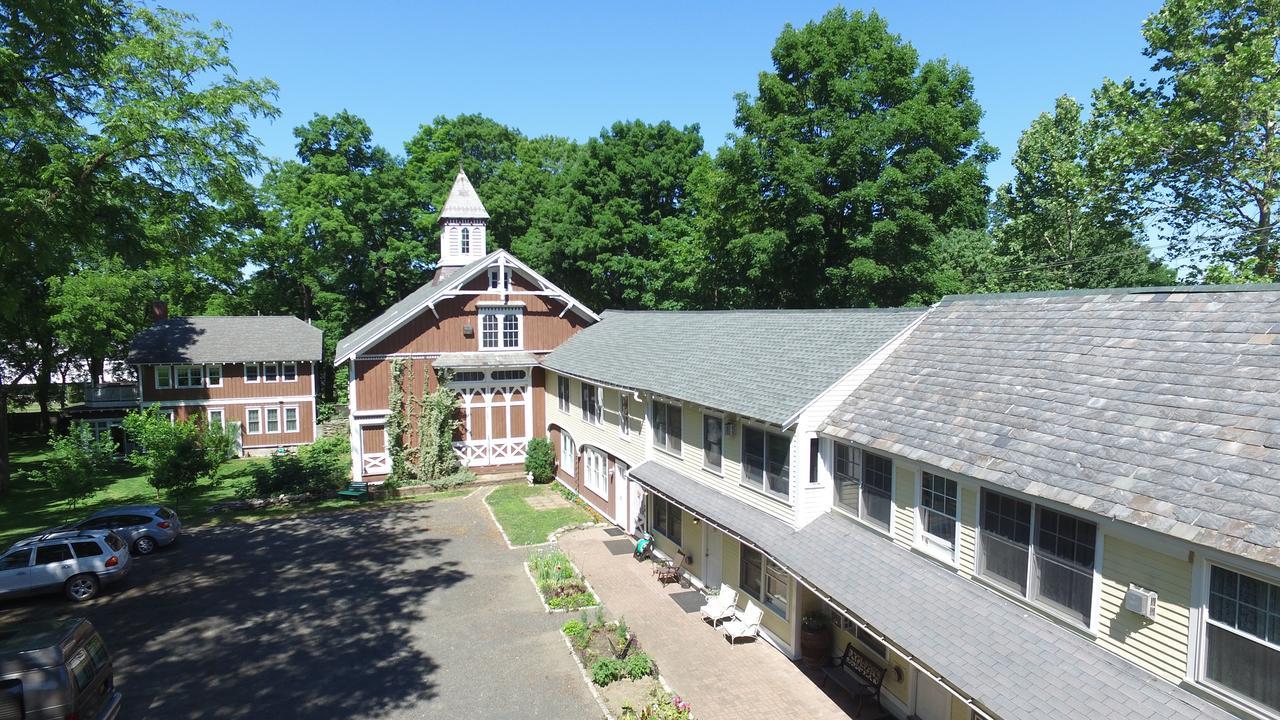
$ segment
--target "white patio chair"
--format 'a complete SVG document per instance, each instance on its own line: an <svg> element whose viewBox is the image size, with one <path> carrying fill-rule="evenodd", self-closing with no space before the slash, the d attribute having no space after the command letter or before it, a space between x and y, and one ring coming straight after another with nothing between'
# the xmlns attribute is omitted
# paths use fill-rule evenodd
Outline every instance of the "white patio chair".
<svg viewBox="0 0 1280 720"><path fill-rule="evenodd" d="M722 621L733 616L736 608L736 601L737 591L726 584L722 584L717 595L710 598L700 609L701 616L710 621L713 626Z"/></svg>
<svg viewBox="0 0 1280 720"><path fill-rule="evenodd" d="M735 617L723 623L721 628L730 644L735 643L737 639L745 637L754 638L758 635L759 627L763 614L762 609L757 605L749 601L745 610L735 612Z"/></svg>

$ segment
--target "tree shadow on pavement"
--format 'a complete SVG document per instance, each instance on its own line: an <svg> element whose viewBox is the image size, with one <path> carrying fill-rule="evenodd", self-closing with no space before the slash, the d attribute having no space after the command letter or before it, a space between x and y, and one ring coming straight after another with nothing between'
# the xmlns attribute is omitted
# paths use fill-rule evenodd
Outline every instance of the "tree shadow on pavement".
<svg viewBox="0 0 1280 720"><path fill-rule="evenodd" d="M428 530L429 508L402 506L375 512L307 516L295 519L204 528L156 555L135 559L132 577L88 604L75 606L56 596L0 603L0 623L18 622L38 616L88 616L103 635L114 657L117 684L126 697L122 718L343 718L376 716L435 697L437 663L410 643L409 626L424 619L427 595L465 580L469 575L440 557L447 540L431 536Z"/></svg>

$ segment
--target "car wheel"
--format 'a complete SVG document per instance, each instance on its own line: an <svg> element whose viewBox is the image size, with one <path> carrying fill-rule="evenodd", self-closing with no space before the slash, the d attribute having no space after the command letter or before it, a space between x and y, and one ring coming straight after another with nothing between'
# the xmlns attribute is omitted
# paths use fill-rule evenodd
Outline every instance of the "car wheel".
<svg viewBox="0 0 1280 720"><path fill-rule="evenodd" d="M135 542L134 547L135 552L140 555L147 555L153 552L156 548L156 542L148 536L142 536Z"/></svg>
<svg viewBox="0 0 1280 720"><path fill-rule="evenodd" d="M79 574L68 579L65 585L65 594L71 600L77 602L83 602L91 599L97 595L100 585L97 577L91 574Z"/></svg>

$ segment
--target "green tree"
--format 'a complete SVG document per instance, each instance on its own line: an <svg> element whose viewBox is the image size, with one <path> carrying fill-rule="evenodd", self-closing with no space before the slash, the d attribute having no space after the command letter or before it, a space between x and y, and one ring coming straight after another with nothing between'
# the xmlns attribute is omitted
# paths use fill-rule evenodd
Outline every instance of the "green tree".
<svg viewBox="0 0 1280 720"><path fill-rule="evenodd" d="M1277 277L1276 202L1280 199L1280 143L1276 116L1280 113L1280 3L1275 0L1167 0L1161 9L1144 22L1145 55L1153 60L1153 81L1107 81L1095 94L1097 125L1103 139L1101 154L1119 200L1130 199L1169 244L1169 253L1202 266L1207 263L1235 264L1251 258L1256 260L1248 274L1265 279Z"/></svg>
<svg viewBox="0 0 1280 720"><path fill-rule="evenodd" d="M55 436L49 441L47 455L41 468L32 474L36 479L47 484L74 509L78 503L91 495L106 484L105 472L110 466L115 449L114 441L107 435L96 437L91 427L83 422L73 422L65 435Z"/></svg>
<svg viewBox="0 0 1280 720"><path fill-rule="evenodd" d="M1176 273L1153 257L1139 235L1137 219L1113 203L1114 197L1096 175L1094 139L1082 117L1082 106L1065 95L1057 100L1053 113L1042 113L1021 136L1013 161L1015 180L997 190L995 231L1000 264L992 268L990 286L1013 291L1169 285L1177 281Z"/></svg>
<svg viewBox="0 0 1280 720"><path fill-rule="evenodd" d="M97 384L101 379L105 358L123 358L134 335L147 323L146 299L152 286L147 271L126 268L115 257L99 267L87 268L75 274L51 278L49 307L54 313L49 319L60 347L73 357L87 359L93 383Z"/></svg>
<svg viewBox="0 0 1280 720"><path fill-rule="evenodd" d="M589 306L608 308L681 307L674 285L697 269L697 252L682 254L686 241L698 237L689 182L696 169L707 162L697 125L679 129L664 121L655 125L635 121L616 124L584 144L564 171L559 192L538 198L531 232L515 241L514 251Z"/></svg>
<svg viewBox="0 0 1280 720"><path fill-rule="evenodd" d="M760 73L756 96L738 95L735 123L740 132L716 159L727 177L718 186L712 252L719 259L712 282L723 288L725 305L769 307L899 305L934 298L930 247L952 230L986 227L988 194L984 170L995 150L983 140L978 125L981 114L968 70L941 60L920 61L916 50L890 31L880 15L836 9L799 29L787 25L772 50L773 71Z"/></svg>
<svg viewBox="0 0 1280 720"><path fill-rule="evenodd" d="M148 482L155 488L158 498L162 493L177 494L192 491L203 481L215 481L218 468L230 457L234 444L234 437L229 429L192 420L176 421L161 415L155 405L142 410L128 413L123 422L125 430L137 449L128 456L129 462L146 473Z"/></svg>

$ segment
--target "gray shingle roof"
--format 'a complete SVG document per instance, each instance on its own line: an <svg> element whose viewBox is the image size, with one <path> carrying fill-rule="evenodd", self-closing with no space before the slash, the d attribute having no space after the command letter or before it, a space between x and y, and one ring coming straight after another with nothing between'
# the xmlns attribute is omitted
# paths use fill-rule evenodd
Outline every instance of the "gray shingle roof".
<svg viewBox="0 0 1280 720"><path fill-rule="evenodd" d="M322 330L292 316L191 316L171 318L159 321L138 333L131 344L128 358L130 363L154 363L177 362L202 363L272 361L320 361L322 356Z"/></svg>
<svg viewBox="0 0 1280 720"><path fill-rule="evenodd" d="M607 384L647 391L770 422L781 424L918 318L924 309L844 309L836 310L782 310L605 312L600 322L580 332L544 358L544 365L554 370Z"/></svg>
<svg viewBox="0 0 1280 720"><path fill-rule="evenodd" d="M1280 289L1236 287L1150 289L946 298L831 417L823 431L988 482L1272 564L1280 564L1280 332Z"/></svg>
<svg viewBox="0 0 1280 720"><path fill-rule="evenodd" d="M779 520L651 460L632 469L630 477L750 542L832 598L906 652L971 696L986 710L1000 718L1038 718L1048 720L1101 720L1105 718L1156 718L1172 720L1225 720L1233 716L1181 688L1164 681L1049 620L1032 613L849 520L825 513L798 532Z"/></svg>
<svg viewBox="0 0 1280 720"><path fill-rule="evenodd" d="M376 318L343 338L336 345L335 362L340 362L357 348L369 341L380 337L392 327L402 322L411 315L413 309L430 300L436 295L440 294L447 281L455 275L470 273L477 267L488 263L493 255L502 251L495 251L460 268L439 268L429 281L393 305Z"/></svg>

